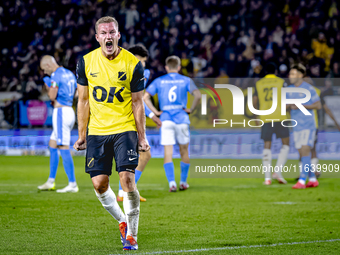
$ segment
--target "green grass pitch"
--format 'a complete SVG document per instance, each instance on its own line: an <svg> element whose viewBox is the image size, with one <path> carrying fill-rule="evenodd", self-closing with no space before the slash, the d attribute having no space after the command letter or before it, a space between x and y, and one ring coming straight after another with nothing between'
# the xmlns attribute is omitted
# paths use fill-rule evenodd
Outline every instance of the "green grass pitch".
<svg viewBox="0 0 340 255"><path fill-rule="evenodd" d="M169 251L165 254L176 254L170 251L183 251L177 254L191 254L195 249L198 254L340 254L340 235L340 179L321 179L319 188L292 191L293 179L288 179L289 185L280 185L274 182L273 186L262 186L263 179L189 179L190 188L186 191L169 194L162 159L151 159L137 186L141 195L147 198L147 202L141 204L141 210L138 240L139 251L130 253L136 254ZM6 157L0 156L0 254L131 254L122 251L117 222L109 215L96 198L89 175L84 173L84 157L74 157L76 176L80 191L74 194L58 194L54 192L37 192L37 186L45 182L48 176L49 157ZM68 184L61 160L56 180L56 188L62 188ZM261 164L261 160L229 160L234 165ZM116 194L118 187L118 177L115 172L110 179L112 189ZM180 178L179 160L175 160L176 180ZM320 163L340 163L335 161L321 161ZM314 242L323 240L334 240L331 242Z"/></svg>

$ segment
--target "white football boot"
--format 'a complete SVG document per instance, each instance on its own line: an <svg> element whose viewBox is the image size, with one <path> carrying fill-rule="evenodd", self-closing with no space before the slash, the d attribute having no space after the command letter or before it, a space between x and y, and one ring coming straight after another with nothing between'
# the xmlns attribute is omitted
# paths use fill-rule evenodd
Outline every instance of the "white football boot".
<svg viewBox="0 0 340 255"><path fill-rule="evenodd" d="M75 193L79 191L79 189L77 185L75 186L73 186L69 184L69 186L68 184L65 188L56 190L57 193Z"/></svg>
<svg viewBox="0 0 340 255"><path fill-rule="evenodd" d="M55 182L50 182L48 181L42 185L38 186L38 189L41 191L54 191L55 189Z"/></svg>

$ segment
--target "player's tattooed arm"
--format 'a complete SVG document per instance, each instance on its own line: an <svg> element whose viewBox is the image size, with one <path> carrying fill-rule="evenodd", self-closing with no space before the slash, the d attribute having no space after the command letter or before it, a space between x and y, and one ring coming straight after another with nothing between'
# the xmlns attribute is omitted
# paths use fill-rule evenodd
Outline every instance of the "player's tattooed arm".
<svg viewBox="0 0 340 255"><path fill-rule="evenodd" d="M139 150L143 151L147 151L151 148L150 147L146 138L145 131L146 124L144 107L143 100L143 91L141 91L137 92L131 93L132 97L132 108L134 116L138 134L138 138Z"/></svg>
<svg viewBox="0 0 340 255"><path fill-rule="evenodd" d="M89 95L88 86L83 86L78 84L78 108L77 112L78 120L78 139L74 145L74 149L78 150L82 150L86 149L86 135L87 127L89 119L90 112L89 101Z"/></svg>

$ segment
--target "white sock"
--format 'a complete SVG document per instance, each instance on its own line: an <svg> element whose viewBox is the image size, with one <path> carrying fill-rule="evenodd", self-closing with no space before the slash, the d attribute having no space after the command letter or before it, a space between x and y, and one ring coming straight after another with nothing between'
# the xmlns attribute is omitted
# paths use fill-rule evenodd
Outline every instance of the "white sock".
<svg viewBox="0 0 340 255"><path fill-rule="evenodd" d="M169 184L169 188L171 188L173 186L177 187L177 185L175 181L170 181Z"/></svg>
<svg viewBox="0 0 340 255"><path fill-rule="evenodd" d="M69 182L69 186L74 187L78 186L77 185L77 183L75 182Z"/></svg>
<svg viewBox="0 0 340 255"><path fill-rule="evenodd" d="M278 156L278 160L277 161L275 170L278 175L278 176L282 178L282 169L285 164L286 163L289 151L289 146L287 145L283 145Z"/></svg>
<svg viewBox="0 0 340 255"><path fill-rule="evenodd" d="M124 191L123 190L119 190L118 193L119 198L120 197L124 197Z"/></svg>
<svg viewBox="0 0 340 255"><path fill-rule="evenodd" d="M312 158L311 160L311 164L314 165L314 169L317 170L317 167L319 160L318 158ZM318 172L320 172L319 170Z"/></svg>
<svg viewBox="0 0 340 255"><path fill-rule="evenodd" d="M305 180L301 179L299 179L298 182L299 182L304 185L305 185Z"/></svg>
<svg viewBox="0 0 340 255"><path fill-rule="evenodd" d="M116 200L116 197L114 193L110 187L109 187L107 191L102 194L100 194L95 191L96 195L103 206L119 223L124 222L126 222L125 216L123 212L118 204Z"/></svg>
<svg viewBox="0 0 340 255"><path fill-rule="evenodd" d="M123 205L126 216L127 222L127 236L130 235L137 241L138 225L139 221L140 203L140 196L138 190L134 190L136 191L128 192L124 192L124 194Z"/></svg>
<svg viewBox="0 0 340 255"><path fill-rule="evenodd" d="M54 183L55 182L55 178L48 178L47 182Z"/></svg>
<svg viewBox="0 0 340 255"><path fill-rule="evenodd" d="M312 182L316 182L318 180L314 177L308 179L310 180L308 181Z"/></svg>
<svg viewBox="0 0 340 255"><path fill-rule="evenodd" d="M263 155L262 159L263 167L266 167L266 171L264 172L265 176L265 180L271 180L271 169L270 169L272 157L271 150L269 149L264 149L263 151Z"/></svg>

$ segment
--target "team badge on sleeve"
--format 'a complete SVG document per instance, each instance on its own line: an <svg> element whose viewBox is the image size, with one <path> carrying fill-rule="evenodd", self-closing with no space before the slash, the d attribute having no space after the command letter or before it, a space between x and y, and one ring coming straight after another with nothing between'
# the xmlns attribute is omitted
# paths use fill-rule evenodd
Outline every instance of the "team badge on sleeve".
<svg viewBox="0 0 340 255"><path fill-rule="evenodd" d="M52 88L59 87L57 83L55 81L51 80L51 86Z"/></svg>

